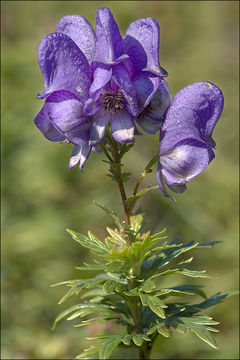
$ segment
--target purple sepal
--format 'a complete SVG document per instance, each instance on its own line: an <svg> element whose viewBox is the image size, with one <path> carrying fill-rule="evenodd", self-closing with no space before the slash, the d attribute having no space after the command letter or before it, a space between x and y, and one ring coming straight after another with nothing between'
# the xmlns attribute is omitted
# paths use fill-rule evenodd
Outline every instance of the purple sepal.
<svg viewBox="0 0 240 360"><path fill-rule="evenodd" d="M144 108L148 105L158 88L160 83L160 79L159 77L146 72L142 72L135 78L134 83L136 90L136 94L141 106Z"/></svg>
<svg viewBox="0 0 240 360"><path fill-rule="evenodd" d="M96 20L96 26L95 31L97 43L96 41L96 52L94 60L104 63L109 64L114 64L117 60L117 58L123 55L124 46L122 38L117 24L114 19L113 15L109 9L105 7L97 9Z"/></svg>
<svg viewBox="0 0 240 360"><path fill-rule="evenodd" d="M70 170L79 163L79 167L82 172L84 167L84 166L90 154L92 148L88 143L81 147L79 146L75 146L73 150L72 154L69 161L69 170Z"/></svg>
<svg viewBox="0 0 240 360"><path fill-rule="evenodd" d="M101 141L104 135L110 119L110 115L109 112L101 110L99 110L93 117L89 138L89 142L91 145L95 145Z"/></svg>
<svg viewBox="0 0 240 360"><path fill-rule="evenodd" d="M109 65L101 64L97 67L93 74L93 81L90 88L89 93L90 97L95 100L97 99L105 85L110 81L112 74L112 70L110 66Z"/></svg>
<svg viewBox="0 0 240 360"><path fill-rule="evenodd" d="M154 134L160 130L162 126L162 120L161 118L158 120L153 119L151 116L145 115L144 117L136 120L136 124L140 126L146 132L150 134Z"/></svg>
<svg viewBox="0 0 240 360"><path fill-rule="evenodd" d="M162 173L168 185L183 185L197 176L206 168L209 162L209 150L206 144L191 140L191 141L179 144L178 146L171 151L159 157L160 162L162 166Z"/></svg>
<svg viewBox="0 0 240 360"><path fill-rule="evenodd" d="M151 108L152 108L150 116L154 119L157 120L163 117L169 105L170 105L171 95L167 82L165 80L161 79L159 83L159 84L158 88L151 101Z"/></svg>
<svg viewBox="0 0 240 360"><path fill-rule="evenodd" d="M83 101L87 99L90 82L88 75L89 69L89 65L85 56L72 39L70 39L67 35L59 33L52 33L43 38L38 50L38 59L44 80L44 91L36 97L41 99L44 98L55 91L62 90L67 90L79 97Z"/></svg>
<svg viewBox="0 0 240 360"><path fill-rule="evenodd" d="M96 44L95 34L91 24L89 23L87 19L80 15L67 15L62 18L57 25L56 32L65 34L73 40L77 45L86 57L90 63L94 57L95 53L95 42Z"/></svg>
<svg viewBox="0 0 240 360"><path fill-rule="evenodd" d="M157 174L157 181L160 189L165 197L169 197L174 201L175 201L177 200L170 195L168 193L165 187L164 181L162 173L162 169L161 164L158 165Z"/></svg>
<svg viewBox="0 0 240 360"><path fill-rule="evenodd" d="M137 96L144 110L139 114L136 122L148 133L153 134L160 130L162 125L163 116L170 103L170 92L166 81L155 76L155 77L150 76L146 73L142 73L135 81L137 92Z"/></svg>
<svg viewBox="0 0 240 360"><path fill-rule="evenodd" d="M124 143L133 142L134 140L134 123L132 118L128 112L124 110L122 110L112 115L111 124L111 129L112 135L117 142L124 144Z"/></svg>
<svg viewBox="0 0 240 360"><path fill-rule="evenodd" d="M143 18L145 19L140 19L132 23L127 30L124 39L124 43L127 54L130 56L133 62L136 76L140 71L149 71L159 76L167 76L166 71L162 69L159 63L159 47L160 35L159 24L155 19L151 18Z"/></svg>
<svg viewBox="0 0 240 360"><path fill-rule="evenodd" d="M46 99L46 103L48 111L49 118L55 128L59 130L68 141L74 144L79 146L83 146L88 140L88 131L90 128L91 124L88 117L84 114L82 108L82 104L77 97L73 94L69 92L65 91L58 91L53 93Z"/></svg>
<svg viewBox="0 0 240 360"><path fill-rule="evenodd" d="M53 123L50 120L48 114L48 104L45 103L44 105L34 120L35 124L38 128L48 140L55 142L58 142L66 140L65 136L58 130L54 127Z"/></svg>

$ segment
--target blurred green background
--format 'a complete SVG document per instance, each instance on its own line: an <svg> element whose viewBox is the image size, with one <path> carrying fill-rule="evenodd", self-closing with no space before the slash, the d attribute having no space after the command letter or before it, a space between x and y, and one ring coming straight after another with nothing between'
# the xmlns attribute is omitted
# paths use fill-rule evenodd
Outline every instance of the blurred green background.
<svg viewBox="0 0 240 360"><path fill-rule="evenodd" d="M161 64L169 73L168 82L173 95L189 83L207 79L222 88L225 99L224 111L213 135L217 145L216 158L201 175L190 183L185 194L177 196L177 202L164 198L158 190L146 195L143 206L149 226L155 231L167 227L169 239L178 234L183 241L195 240L199 241L218 240L223 241L210 250L202 250L193 264L200 269L206 269L217 278L196 282L205 286L209 296L218 291L224 292L238 287L238 103L239 99L238 84L239 79L238 62L238 1L229 1L79 1L2 1L2 196L2 359L73 359L88 343L84 336L96 335L103 331L116 331L113 326L101 325L75 329L70 322L62 321L53 333L50 328L55 316L61 311L78 301L76 297L61 305L56 304L65 291L63 287L51 288L50 284L83 276L74 267L82 264L90 255L71 239L64 229L70 228L85 234L89 228L101 238L105 235L104 225L111 225L110 219L92 204L95 200L121 213L120 200L115 186L106 175L107 165L101 161L104 156L92 153L83 174L75 167L70 173L66 167L73 147L68 144L55 144L47 141L34 125L33 120L44 102L34 99L43 88L43 82L37 59L37 49L42 37L53 31L61 17L70 14L82 14L95 26L95 15L98 7L108 6L113 13L123 35L129 24L139 18L152 16L159 21L161 30L160 58ZM208 311L219 323L220 334L215 335L220 349L214 350L191 334L174 334L171 339L158 339L152 353L152 358L167 359L238 359L238 306L237 297L232 297ZM143 135L139 137L134 148L126 157L126 171L132 171L131 186L147 162L156 152L158 136ZM156 183L155 172L145 180L145 184ZM129 357L135 354L115 352L114 357ZM174 286L179 279L173 277L168 278Z"/></svg>

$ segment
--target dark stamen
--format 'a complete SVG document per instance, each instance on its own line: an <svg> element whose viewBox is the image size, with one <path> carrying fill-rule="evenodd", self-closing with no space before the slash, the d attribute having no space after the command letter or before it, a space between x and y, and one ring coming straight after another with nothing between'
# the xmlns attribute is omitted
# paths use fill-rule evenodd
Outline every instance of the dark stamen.
<svg viewBox="0 0 240 360"><path fill-rule="evenodd" d="M114 113L123 109L124 107L124 99L123 95L120 90L114 91L116 92L111 91L107 91L103 90L105 91L101 94L101 99L104 109Z"/></svg>

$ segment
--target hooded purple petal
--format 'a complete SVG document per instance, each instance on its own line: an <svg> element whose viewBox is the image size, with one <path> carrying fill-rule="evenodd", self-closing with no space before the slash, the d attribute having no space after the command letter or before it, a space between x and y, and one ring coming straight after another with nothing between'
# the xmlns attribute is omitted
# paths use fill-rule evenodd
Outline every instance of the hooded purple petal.
<svg viewBox="0 0 240 360"><path fill-rule="evenodd" d="M48 114L48 108L49 106L46 102L34 120L35 124L47 139L54 142L58 142L66 140L65 136L58 130L54 127L53 123L50 120Z"/></svg>
<svg viewBox="0 0 240 360"><path fill-rule="evenodd" d="M123 51L124 47L122 38L117 24L114 19L113 15L109 9L104 7L98 9L96 16L96 26L95 30L96 36L96 54L94 60L108 64L112 64L116 62L117 58L123 55Z"/></svg>
<svg viewBox="0 0 240 360"><path fill-rule="evenodd" d="M111 125L111 129L112 135L116 141L123 144L124 143L133 142L134 140L134 123L131 116L130 115L127 111L123 110L118 112L116 112L113 116L112 114Z"/></svg>
<svg viewBox="0 0 240 360"><path fill-rule="evenodd" d="M65 34L71 38L77 45L86 57L89 62L91 62L95 54L95 44L96 42L94 30L88 20L82 16L78 15L67 15L62 18L57 25L56 32Z"/></svg>
<svg viewBox="0 0 240 360"><path fill-rule="evenodd" d="M46 36L42 41L39 47L38 56L39 63L44 79L44 91L38 95L38 98L43 98L55 91L60 90L66 90L71 92L78 96L82 101L87 98L90 81L88 76L89 66L88 62L85 56L72 39L70 39L67 35L58 33L53 33Z"/></svg>
<svg viewBox="0 0 240 360"><path fill-rule="evenodd" d="M162 76L166 76L168 74L160 67L159 60L159 40L160 42L159 26L158 22L152 18L143 18L145 19L140 19L132 23L127 30L124 39L124 43L126 50L127 54L131 57L135 68L136 75L142 70L151 72L158 75Z"/></svg>
<svg viewBox="0 0 240 360"><path fill-rule="evenodd" d="M161 173L170 189L176 192L183 192L186 188L186 183L201 173L215 156L212 148L215 144L211 137L214 128L221 114L223 106L223 97L221 92L215 85L208 82L199 82L190 85L178 92L174 97L164 117L164 122L161 131L159 147L159 164Z"/></svg>
<svg viewBox="0 0 240 360"><path fill-rule="evenodd" d="M173 99L166 114L163 126L163 131L170 132L175 132L176 136L185 129L191 128L199 137L212 146L216 146L211 136L214 128L222 112L223 106L223 96L219 88L212 83L203 81L205 82L198 82L187 86L178 92Z"/></svg>
<svg viewBox="0 0 240 360"><path fill-rule="evenodd" d="M52 93L46 100L46 103L48 107L48 112L49 118L53 124L65 137L69 141L77 145L81 146L88 141L88 131L90 128L91 124L88 118L83 112L82 108L82 104L77 97L73 94L66 91L60 91Z"/></svg>
<svg viewBox="0 0 240 360"><path fill-rule="evenodd" d="M69 167L70 171L74 166L76 166L79 161L79 167L82 172L84 167L84 166L90 154L91 150L92 147L88 144L85 144L85 145L81 147L79 146L75 146L73 150L72 154L69 161Z"/></svg>
<svg viewBox="0 0 240 360"><path fill-rule="evenodd" d="M100 142L102 139L104 135L108 124L110 119L110 115L109 112L103 110L99 110L93 117L93 120L91 125L90 136L90 144L93 145L94 145Z"/></svg>

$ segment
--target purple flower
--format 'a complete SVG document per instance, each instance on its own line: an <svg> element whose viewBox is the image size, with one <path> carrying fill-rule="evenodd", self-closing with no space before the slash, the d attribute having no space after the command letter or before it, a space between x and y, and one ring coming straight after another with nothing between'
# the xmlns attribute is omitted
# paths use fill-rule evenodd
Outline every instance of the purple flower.
<svg viewBox="0 0 240 360"><path fill-rule="evenodd" d="M154 133L160 129L164 113L170 101L170 95L168 87L163 77L168 74L161 67L159 63L159 25L153 18L140 19L131 24L127 30L124 39L121 35L112 14L108 8L101 8L97 10L96 21L96 27L95 32L90 23L83 17L79 15L70 15L62 18L56 28L56 32L48 35L43 39L39 47L38 56L39 63L44 79L44 91L37 95L40 100L46 98L45 104L35 119L35 123L47 139L56 142L66 140L75 145L69 165L70 168L79 162L82 170L91 150L103 139L107 127L110 121L112 135L119 144L134 141L134 135L137 124L149 133Z"/></svg>
<svg viewBox="0 0 240 360"><path fill-rule="evenodd" d="M109 9L107 8L100 8L97 13L96 22L96 53L91 64L90 68L93 80L89 92L89 98L84 107L85 112L92 116L93 120L90 136L90 144L97 144L103 137L109 122L111 122L111 132L116 141L123 143L134 141L135 122L148 132L153 133L159 130L163 114L169 103L170 97L166 82L161 78L167 74L160 68L159 59L159 28L158 24L155 20L150 18L138 20L130 25L124 38L122 38L117 25ZM153 99L153 105L149 104Z"/></svg>
<svg viewBox="0 0 240 360"><path fill-rule="evenodd" d="M203 81L195 83L185 87L174 96L170 105L165 114L160 136L159 149L159 162L157 176L158 183L162 192L166 196L170 196L166 190L163 179L164 178L169 188L176 193L183 193L186 189L186 183L201 173L215 156L212 148L215 148L215 143L212 137L213 130L222 112L223 106L223 96L219 88L212 83Z"/></svg>

